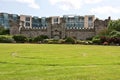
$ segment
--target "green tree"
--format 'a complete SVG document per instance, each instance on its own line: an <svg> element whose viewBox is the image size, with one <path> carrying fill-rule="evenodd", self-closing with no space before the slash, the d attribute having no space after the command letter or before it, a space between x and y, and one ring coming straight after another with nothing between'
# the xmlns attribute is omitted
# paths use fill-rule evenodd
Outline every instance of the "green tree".
<svg viewBox="0 0 120 80"><path fill-rule="evenodd" d="M116 20L113 20L109 22L108 26L108 30L112 31L113 30L120 31L120 19Z"/></svg>
<svg viewBox="0 0 120 80"><path fill-rule="evenodd" d="M5 29L4 27L0 25L0 35L4 35L9 34L10 30L9 32L9 29Z"/></svg>
<svg viewBox="0 0 120 80"><path fill-rule="evenodd" d="M116 37L120 38L120 32L118 31L112 30L114 31L111 31L109 35L111 36L109 37Z"/></svg>

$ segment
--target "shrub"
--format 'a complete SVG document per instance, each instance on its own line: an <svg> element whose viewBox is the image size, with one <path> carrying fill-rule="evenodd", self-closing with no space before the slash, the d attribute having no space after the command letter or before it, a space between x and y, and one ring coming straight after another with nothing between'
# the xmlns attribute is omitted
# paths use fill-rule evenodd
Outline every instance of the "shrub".
<svg viewBox="0 0 120 80"><path fill-rule="evenodd" d="M77 44L81 44L86 45L92 44L92 41L85 41L77 40Z"/></svg>
<svg viewBox="0 0 120 80"><path fill-rule="evenodd" d="M34 38L34 42L42 42L46 39L48 39L48 36L44 35L39 35L41 36L38 36Z"/></svg>
<svg viewBox="0 0 120 80"><path fill-rule="evenodd" d="M22 43L27 42L27 37L26 37L22 35L16 35L12 37L14 38L13 39L18 43Z"/></svg>
<svg viewBox="0 0 120 80"><path fill-rule="evenodd" d="M0 35L5 35L10 33L10 30L9 29L5 29L5 28L0 26Z"/></svg>
<svg viewBox="0 0 120 80"><path fill-rule="evenodd" d="M110 38L105 36L101 36L100 39L101 43L108 42L109 42L109 40Z"/></svg>
<svg viewBox="0 0 120 80"><path fill-rule="evenodd" d="M91 41L95 44L101 44L101 43L100 39L94 39Z"/></svg>
<svg viewBox="0 0 120 80"><path fill-rule="evenodd" d="M65 43L65 40L61 39L57 40L53 39L46 39L42 42L50 44L61 44Z"/></svg>
<svg viewBox="0 0 120 80"><path fill-rule="evenodd" d="M114 37L110 39L111 43L118 44L120 44L120 38L118 38Z"/></svg>
<svg viewBox="0 0 120 80"><path fill-rule="evenodd" d="M12 39L12 38L4 36L0 36L0 43L11 43L15 41Z"/></svg>
<svg viewBox="0 0 120 80"><path fill-rule="evenodd" d="M65 40L65 43L71 44L75 44L76 42L77 41L73 38L69 37Z"/></svg>
<svg viewBox="0 0 120 80"><path fill-rule="evenodd" d="M101 41L99 36L95 36L94 38L93 36L92 42L95 44L101 44Z"/></svg>
<svg viewBox="0 0 120 80"><path fill-rule="evenodd" d="M113 30L115 31L110 32L109 36L110 34L110 37L120 37L120 32L118 31L117 31Z"/></svg>
<svg viewBox="0 0 120 80"><path fill-rule="evenodd" d="M103 45L108 45L109 43L108 42L104 42Z"/></svg>
<svg viewBox="0 0 120 80"><path fill-rule="evenodd" d="M28 41L29 43L33 43L34 41L33 40L35 39L31 38L28 38Z"/></svg>
<svg viewBox="0 0 120 80"><path fill-rule="evenodd" d="M87 40L92 40L93 37L89 37L87 38L85 39Z"/></svg>

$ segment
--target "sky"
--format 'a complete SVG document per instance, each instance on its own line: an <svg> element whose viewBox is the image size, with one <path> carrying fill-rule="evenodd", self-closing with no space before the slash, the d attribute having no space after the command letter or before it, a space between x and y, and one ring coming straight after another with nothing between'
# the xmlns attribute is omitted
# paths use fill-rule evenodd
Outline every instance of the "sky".
<svg viewBox="0 0 120 80"><path fill-rule="evenodd" d="M87 15L95 15L96 18L103 19L107 19L110 15L112 19L119 19L120 17L120 0L0 0L0 13L3 12L12 14L16 14L20 15L21 14L34 16L43 17L57 16L70 15L78 15L82 16Z"/></svg>

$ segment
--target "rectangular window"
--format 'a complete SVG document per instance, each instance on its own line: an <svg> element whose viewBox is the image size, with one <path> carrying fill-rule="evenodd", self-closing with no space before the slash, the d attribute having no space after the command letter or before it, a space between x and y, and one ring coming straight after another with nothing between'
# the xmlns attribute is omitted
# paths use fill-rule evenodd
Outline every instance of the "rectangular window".
<svg viewBox="0 0 120 80"><path fill-rule="evenodd" d="M84 17L80 17L79 20L80 22L84 22Z"/></svg>
<svg viewBox="0 0 120 80"><path fill-rule="evenodd" d="M41 23L45 23L46 22L46 18L44 17L41 18Z"/></svg>
<svg viewBox="0 0 120 80"><path fill-rule="evenodd" d="M69 23L70 22L74 22L76 20L73 18L68 18Z"/></svg>
<svg viewBox="0 0 120 80"><path fill-rule="evenodd" d="M58 18L54 18L54 23L58 23Z"/></svg>
<svg viewBox="0 0 120 80"><path fill-rule="evenodd" d="M89 17L88 20L91 21L94 19L91 17Z"/></svg>
<svg viewBox="0 0 120 80"><path fill-rule="evenodd" d="M30 26L30 23L28 22L26 22L26 26Z"/></svg>
<svg viewBox="0 0 120 80"><path fill-rule="evenodd" d="M30 17L26 17L26 21L30 21Z"/></svg>

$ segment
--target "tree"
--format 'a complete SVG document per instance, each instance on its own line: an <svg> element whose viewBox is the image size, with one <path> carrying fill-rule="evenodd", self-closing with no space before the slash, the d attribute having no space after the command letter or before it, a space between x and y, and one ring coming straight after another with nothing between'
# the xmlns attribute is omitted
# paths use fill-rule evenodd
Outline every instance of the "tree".
<svg viewBox="0 0 120 80"><path fill-rule="evenodd" d="M116 20L113 20L109 22L108 26L108 30L112 31L113 30L120 31L120 19Z"/></svg>
<svg viewBox="0 0 120 80"><path fill-rule="evenodd" d="M111 31L109 35L111 36L109 37L116 37L120 38L120 32L118 31L112 30L114 31Z"/></svg>
<svg viewBox="0 0 120 80"><path fill-rule="evenodd" d="M9 34L10 30L9 32L9 29L5 29L4 27L0 25L0 35L4 35Z"/></svg>

